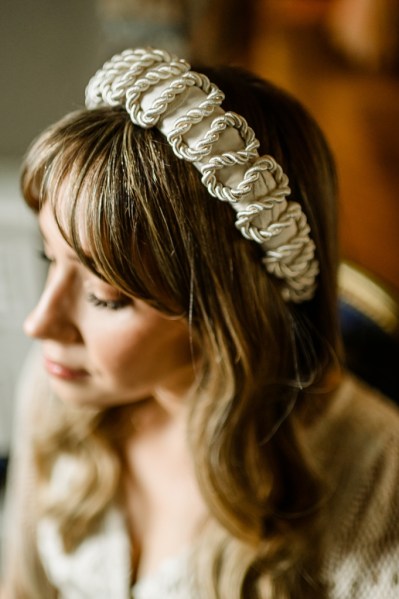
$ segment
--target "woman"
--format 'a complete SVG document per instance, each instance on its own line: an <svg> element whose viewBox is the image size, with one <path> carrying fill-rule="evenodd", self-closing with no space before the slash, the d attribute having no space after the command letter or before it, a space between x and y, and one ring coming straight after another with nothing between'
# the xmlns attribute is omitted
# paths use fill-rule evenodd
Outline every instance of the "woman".
<svg viewBox="0 0 399 599"><path fill-rule="evenodd" d="M138 50L117 55L94 76L87 89L87 108L69 115L42 134L29 150L23 167L22 186L27 203L37 212L50 272L41 300L25 323L26 333L42 341L43 359L29 390L29 405L22 415L24 446L16 460L14 514L5 584L8 597L125 598L335 598L394 597L398 589L398 539L397 498L398 418L395 410L341 372L335 284L337 263L335 174L330 152L316 124L296 101L277 88L235 69L208 70L210 80L191 71L188 64L159 50Z"/></svg>

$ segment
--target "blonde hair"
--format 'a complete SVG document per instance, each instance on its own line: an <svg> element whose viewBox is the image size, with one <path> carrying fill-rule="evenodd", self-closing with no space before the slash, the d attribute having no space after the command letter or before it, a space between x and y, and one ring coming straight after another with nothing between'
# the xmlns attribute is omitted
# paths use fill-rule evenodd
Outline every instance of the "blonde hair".
<svg viewBox="0 0 399 599"><path fill-rule="evenodd" d="M234 599L262 596L260 581L266 576L270 597L323 597L323 589L318 577L322 482L308 455L297 426L302 405L311 406L309 391L315 391L335 359L338 343L335 279L337 265L335 175L330 153L318 126L296 101L276 87L235 69L203 70L226 93L225 107L243 114L261 142L261 152L273 155L289 176L293 199L301 204L309 220L321 269L314 299L299 306L282 301L278 282L263 271L258 247L242 238L235 228L231 208L208 195L194 167L177 159L159 132L137 128L121 108L105 108L75 112L46 130L31 147L22 170L22 187L27 203L38 212L43 202L51 202L64 236L87 266L126 294L144 299L159 310L188 319L194 343L199 339L202 353L200 382L190 405L189 440L200 488L213 519L198 545L196 564L201 573L201 593L208 599L223 597ZM58 451L75 456L85 480L67 497L47 498L45 511L57 518L66 549L70 550L94 527L118 491L118 409L109 410L88 418L85 427L67 407L62 407L62 416L35 445L42 488L47 489ZM67 213L60 203L58 189L69 175L73 191ZM80 240L82 209L90 258ZM96 467L99 461L108 467Z"/></svg>

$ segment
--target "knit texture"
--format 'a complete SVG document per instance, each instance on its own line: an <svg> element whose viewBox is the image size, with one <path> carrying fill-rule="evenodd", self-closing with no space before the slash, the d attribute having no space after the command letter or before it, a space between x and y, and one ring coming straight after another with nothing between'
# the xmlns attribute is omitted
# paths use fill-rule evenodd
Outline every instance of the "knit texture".
<svg viewBox="0 0 399 599"><path fill-rule="evenodd" d="M336 394L325 415L316 422L308 425L304 432L309 442L310 450L324 472L328 473L331 492L327 507L325 534L325 560L322 574L329 587L329 599L397 599L399 595L399 415L396 407L367 388L348 377ZM131 589L130 550L125 521L116 507L112 506L95 534L87 538L70 554L65 555L56 525L50 520L31 522L30 529L38 528L36 540L41 561L50 581L58 590L60 599L98 599L111 597L117 599L197 599L190 563L190 554L187 550L160 565L157 571L139 581ZM12 479L8 504L11 508L7 520L8 533L6 550L9 561L18 572L18 550L14 547L15 539L26 539L26 525L20 530L23 520L20 513L16 513L15 505L30 505L37 493L30 483L24 502L19 495L23 494L26 470L20 459ZM68 465L63 463L61 468L54 468L54 484L68 472ZM29 436L25 426L25 435L19 439L25 444ZM24 418L25 409L19 409L19 417ZM26 401L34 400L32 392ZM27 445L23 453L30 453Z"/></svg>

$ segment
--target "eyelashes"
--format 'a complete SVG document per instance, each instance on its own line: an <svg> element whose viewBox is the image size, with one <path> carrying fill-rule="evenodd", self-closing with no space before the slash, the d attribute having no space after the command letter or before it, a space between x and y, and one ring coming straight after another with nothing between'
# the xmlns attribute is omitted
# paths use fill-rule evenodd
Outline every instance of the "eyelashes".
<svg viewBox="0 0 399 599"><path fill-rule="evenodd" d="M132 301L129 297L121 297L120 299L106 300L100 298L92 293L87 294L87 300L94 306L99 308L113 310L115 311L123 308L129 305L131 305Z"/></svg>
<svg viewBox="0 0 399 599"><path fill-rule="evenodd" d="M48 255L43 249L39 249L41 250L38 250L38 255L41 260L48 264L52 263L54 260L48 256Z"/></svg>

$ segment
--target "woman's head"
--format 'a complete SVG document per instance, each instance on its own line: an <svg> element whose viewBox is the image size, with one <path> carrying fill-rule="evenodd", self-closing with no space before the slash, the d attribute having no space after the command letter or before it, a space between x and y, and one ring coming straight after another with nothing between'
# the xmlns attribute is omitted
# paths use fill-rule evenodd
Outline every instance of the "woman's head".
<svg viewBox="0 0 399 599"><path fill-rule="evenodd" d="M230 206L209 196L194 167L176 157L165 138L155 129L143 129L133 124L123 108L104 108L73 113L52 127L40 137L28 154L23 173L23 190L28 203L38 211L43 203L50 203L64 235L84 264L126 295L140 298L167 314L184 316L192 325L193 336L206 353L209 368L222 361L233 364L242 362L247 373L262 363L262 369L255 376L279 382L293 378L293 339L289 331L294 323L299 363L305 379L313 373L306 371L305 362L313 359L309 352L326 361L336 342L335 271L336 264L335 213L335 180L330 154L316 125L294 100L273 86L233 69L206 72L226 93L225 106L245 116L260 140L261 152L273 155L288 174L293 198L301 203L308 218L320 266L315 299L298 306L282 301L279 281L264 270L260 247L242 238L234 226L234 215Z"/></svg>
<svg viewBox="0 0 399 599"><path fill-rule="evenodd" d="M113 293L111 300L140 302L166 322L183 327L180 358L186 367L189 362L196 375L195 393L191 395L189 433L199 482L211 510L232 536L247 540L275 540L265 548L270 564L289 555L278 551L289 544L290 532L310 530L309 519L319 496L319 488L290 418L299 389L319 383L334 361L338 338L335 281L337 258L335 176L331 154L317 125L295 100L274 86L234 68L204 70L208 77L222 89L226 97L223 106L244 116L260 141L259 153L273 155L289 178L293 199L299 203L307 217L320 269L313 298L300 304L284 300L281 292L282 282L265 270L261 246L244 238L234 225L235 217L232 206L209 195L195 166L177 157L168 141L159 130L134 125L127 111L119 105L75 112L49 128L32 146L23 165L22 186L27 203L53 224L65 252L73 251L82 265ZM111 345L130 333L111 325L107 342ZM152 338L155 349L159 341L155 327ZM301 555L301 549L293 543L292 554ZM77 345L86 343L82 334ZM165 343L162 354L169 353Z"/></svg>

